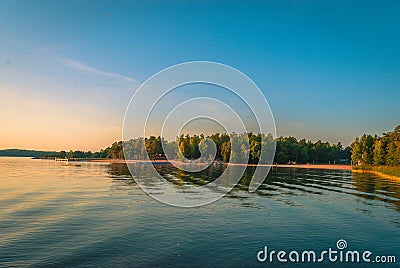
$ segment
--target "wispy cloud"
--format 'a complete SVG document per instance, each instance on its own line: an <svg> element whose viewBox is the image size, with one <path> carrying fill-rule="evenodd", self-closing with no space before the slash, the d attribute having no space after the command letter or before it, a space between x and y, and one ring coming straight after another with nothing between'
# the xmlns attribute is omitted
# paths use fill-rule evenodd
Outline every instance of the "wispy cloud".
<svg viewBox="0 0 400 268"><path fill-rule="evenodd" d="M62 64L79 71L87 72L102 75L116 78L121 79L135 83L139 83L140 82L136 80L129 77L114 73L102 71L75 60L69 58L63 57L56 57L55 59Z"/></svg>

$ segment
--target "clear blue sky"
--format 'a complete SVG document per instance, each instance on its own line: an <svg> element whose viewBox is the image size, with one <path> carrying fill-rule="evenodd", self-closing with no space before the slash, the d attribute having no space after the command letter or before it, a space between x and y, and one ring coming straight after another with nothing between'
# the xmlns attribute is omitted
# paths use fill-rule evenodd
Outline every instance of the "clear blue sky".
<svg viewBox="0 0 400 268"><path fill-rule="evenodd" d="M67 149L97 150L120 138L124 111L132 94L139 84L153 74L168 66L186 61L205 60L220 62L241 70L257 83L267 98L275 117L278 135L325 140L332 142L342 141L346 145L363 132L382 134L400 124L400 1L267 1L229 1L215 3L208 1L0 1L0 122L2 126L0 137L0 148Z"/></svg>

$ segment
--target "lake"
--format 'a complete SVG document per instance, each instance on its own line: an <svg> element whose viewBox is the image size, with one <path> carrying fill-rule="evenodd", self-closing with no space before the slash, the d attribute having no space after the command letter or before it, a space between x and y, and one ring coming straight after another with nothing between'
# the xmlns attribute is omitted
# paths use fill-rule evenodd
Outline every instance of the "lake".
<svg viewBox="0 0 400 268"><path fill-rule="evenodd" d="M194 208L177 208L158 202L143 192L131 177L126 166L122 164L92 163L60 163L49 160L0 157L0 267L188 267L296 267L343 267L346 263L284 263L276 261L262 263L257 260L257 254L267 246L269 250L301 251L310 250L320 252L329 248L337 249L337 240L344 239L347 243L347 250L372 251L374 256L396 256L398 263L400 258L400 182L381 178L371 174L354 173L350 171L285 168L273 168L262 186L254 194L247 191L247 183L255 169L249 166L241 182L226 196L210 205ZM214 166L202 172L193 174L179 172L169 165L155 165L160 174L176 178L186 183L206 183L222 173L224 166ZM377 264L372 262L347 265L363 267ZM379 264L378 266L387 268L390 264Z"/></svg>

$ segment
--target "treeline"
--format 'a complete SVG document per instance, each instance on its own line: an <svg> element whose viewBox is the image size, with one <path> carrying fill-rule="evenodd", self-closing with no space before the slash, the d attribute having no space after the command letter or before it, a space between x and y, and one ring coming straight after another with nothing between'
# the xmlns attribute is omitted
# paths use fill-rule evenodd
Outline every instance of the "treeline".
<svg viewBox="0 0 400 268"><path fill-rule="evenodd" d="M319 140L315 143L309 140L302 139L298 141L295 137L279 137L276 141L276 150L274 162L280 164L292 162L305 164L306 163L326 163L335 164L339 163L346 164L350 164L351 150L350 146L344 147L340 142L331 145L329 142L323 142Z"/></svg>
<svg viewBox="0 0 400 268"><path fill-rule="evenodd" d="M146 153L151 160L166 159L165 153L162 146L164 146L168 155L177 159L196 159L200 157L200 150L206 154L210 151L209 158L212 158L211 151L212 146L209 142L214 142L216 149L216 160L220 160L226 162L232 161L236 163L244 163L248 153L249 157L248 163L258 163L262 154L262 149L269 151L273 148L273 139L271 135L249 133L237 134L216 133L207 137L203 135L180 135L176 140L168 142L160 137L151 136L148 138L137 138L122 142L123 141L115 142L110 146L97 152L85 151L79 151L41 152L33 151L30 155L21 153L28 150L19 150L20 155L14 152L16 156L28 156L46 158L81 158L124 159L124 150L129 159L145 159ZM327 142L318 141L314 142L304 139L298 140L294 137L280 137L275 140L276 144L276 150L273 162L278 164L297 163L301 164L310 163L349 163L351 158L350 147L343 147L340 142L332 145ZM236 150L231 150L232 144L236 146Z"/></svg>
<svg viewBox="0 0 400 268"><path fill-rule="evenodd" d="M88 158L112 158L109 152L110 148L109 147L104 150L98 151L100 152L82 151L78 150L76 151L72 151L72 150L68 152L64 151L61 151L49 156L49 157L74 159L73 158L77 159Z"/></svg>
<svg viewBox="0 0 400 268"><path fill-rule="evenodd" d="M114 142L111 146L101 150L99 152L85 151L76 150L78 151L72 151L72 150L68 152L64 151L57 152L54 154L49 155L49 157L56 158L66 158L71 159L75 158L84 159L82 158L90 159L94 158L95 159L124 159L123 149L122 142L120 141L118 142Z"/></svg>
<svg viewBox="0 0 400 268"><path fill-rule="evenodd" d="M261 154L262 143L266 148L273 143L272 136L260 134L255 135L251 133L237 134L228 135L217 133L206 137L203 135L182 135L174 141L169 142L161 138L152 136L148 138L133 139L125 142L125 153L132 159L143 159L146 150L150 159L165 159L165 154L163 146L170 157L177 159L197 159L201 156L201 152L205 153L205 158L212 159L214 150L211 143L215 143L215 156L216 160L221 160L227 162L230 160L237 163L241 163L245 161L247 154L249 155L249 163L257 163ZM237 150L231 150L232 143L237 146Z"/></svg>
<svg viewBox="0 0 400 268"><path fill-rule="evenodd" d="M351 147L352 156L351 156L352 164L361 166L366 165L382 165L393 166L400 165L400 126L398 126L391 132L385 133L381 136L374 136L363 134L361 138L357 137L356 138Z"/></svg>
<svg viewBox="0 0 400 268"><path fill-rule="evenodd" d="M56 154L56 152L46 151L27 150L23 149L3 149L5 150L0 150L0 156L22 157L47 157L47 156Z"/></svg>
<svg viewBox="0 0 400 268"><path fill-rule="evenodd" d="M259 163L262 148L268 150L272 148L272 136L270 135L248 133L246 134L236 134L230 135L217 133L206 137L203 135L182 135L172 142L168 142L159 137L152 136L145 139L141 138L135 139L125 142L125 150L130 159L143 159L146 149L150 159L164 159L165 156L162 145L169 151L173 150L172 155L178 159L181 153L186 159L196 159L200 157L200 148L207 152L207 144L205 138L211 139L216 144L216 159L228 162L230 159L235 162L241 162L245 157L248 152L249 156L249 163ZM279 164L294 163L350 163L351 152L349 147L343 147L340 142L332 145L327 142L318 141L314 143L313 141L303 139L298 141L295 137L280 137L276 139L276 150L274 162ZM238 150L231 151L231 142L238 144ZM114 156L120 154L120 152L113 152ZM233 151L234 155L230 155Z"/></svg>

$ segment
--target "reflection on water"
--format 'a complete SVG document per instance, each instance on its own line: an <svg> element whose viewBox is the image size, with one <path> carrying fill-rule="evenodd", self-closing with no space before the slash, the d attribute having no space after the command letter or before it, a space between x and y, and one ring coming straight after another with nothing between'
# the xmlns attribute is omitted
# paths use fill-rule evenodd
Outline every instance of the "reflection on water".
<svg viewBox="0 0 400 268"><path fill-rule="evenodd" d="M301 195L305 193L319 195L329 195L329 191L340 193L347 194L366 199L364 203L368 205L368 200L374 200L388 203L388 206L400 211L400 183L389 179L383 178L371 173L352 173L351 171L331 170L300 169L294 168L273 168L265 181L256 192L257 195L266 197L280 195ZM206 169L200 172L186 172L167 164L158 164L154 166L158 173L162 175L167 180L179 186L187 183L201 186L213 181L221 175L225 170L227 166L217 165L212 165ZM108 172L112 178L119 179L125 179L126 184L133 184L135 183L126 164L115 163L109 165ZM248 191L248 187L254 173L256 167L248 167L239 183L235 188L228 196L232 198L240 198L240 191ZM145 176L143 165L135 165L134 174L138 176Z"/></svg>
<svg viewBox="0 0 400 268"><path fill-rule="evenodd" d="M369 200L374 200L386 202L391 205L400 213L400 183L389 179L380 177L371 173L364 173L366 174L358 173L353 173L352 179L354 187L357 191L356 195L362 198L360 201L366 204L370 204ZM365 201L361 200L366 199Z"/></svg>
<svg viewBox="0 0 400 268"><path fill-rule="evenodd" d="M274 168L265 181L255 193L247 192L255 167L248 167L238 185L224 198L208 206L187 209L172 207L153 200L140 189L124 164L84 163L80 166L43 160L34 160L23 158L0 158L0 266L10 267L43 266L78 266L107 267L114 266L143 267L164 266L168 267L185 266L195 267L210 266L257 266L255 255L265 244L276 249L324 249L335 246L337 239L346 239L352 249L370 250L378 254L396 255L400 250L398 239L400 228L400 183L370 174L354 173L350 171L285 168ZM178 187L187 184L203 185L214 180L224 172L225 167L214 165L201 172L189 173L178 170L172 166L163 164L154 166L160 174ZM146 176L144 169L138 165L134 176Z"/></svg>

